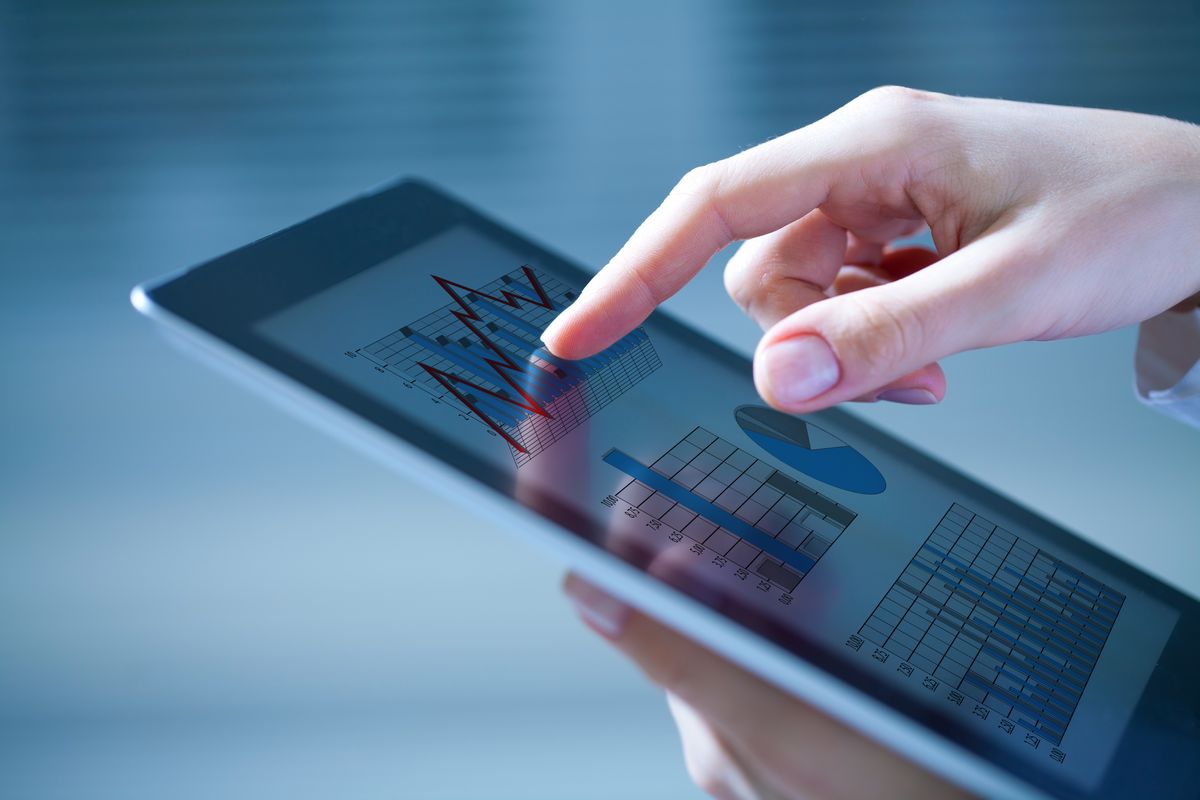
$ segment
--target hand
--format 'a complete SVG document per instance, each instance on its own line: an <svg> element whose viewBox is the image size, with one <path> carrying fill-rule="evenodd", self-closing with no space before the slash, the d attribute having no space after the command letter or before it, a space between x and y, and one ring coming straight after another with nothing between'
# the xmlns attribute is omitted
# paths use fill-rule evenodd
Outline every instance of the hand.
<svg viewBox="0 0 1200 800"><path fill-rule="evenodd" d="M726 268L726 288L737 303L766 329L755 356L755 383L767 402L789 412L807 412L850 399L932 403L944 396L946 380L936 360L955 352L1023 340L1063 338L1113 329L1154 316L1200 290L1200 127L1139 114L953 97L890 87L869 92L814 124L688 174L542 338L554 353L577 359L601 350L632 329L698 272L713 254L735 239L748 239ZM937 254L892 250L889 243L920 231L929 225Z"/></svg>
<svg viewBox="0 0 1200 800"><path fill-rule="evenodd" d="M946 798L967 796L956 788L672 630L639 613L575 575L569 575L564 586L586 623L642 667L649 678L667 691L669 705L680 732L689 775L703 789L717 798L812 798Z"/></svg>

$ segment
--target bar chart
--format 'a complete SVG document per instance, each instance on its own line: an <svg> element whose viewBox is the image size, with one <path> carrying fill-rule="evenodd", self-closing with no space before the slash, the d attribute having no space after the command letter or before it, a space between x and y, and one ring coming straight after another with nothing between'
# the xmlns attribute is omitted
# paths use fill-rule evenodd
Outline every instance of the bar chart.
<svg viewBox="0 0 1200 800"><path fill-rule="evenodd" d="M669 528L790 593L857 516L854 511L809 488L702 427L697 427L649 466L618 449L607 451L602 460L631 478L615 495Z"/></svg>
<svg viewBox="0 0 1200 800"><path fill-rule="evenodd" d="M860 635L1041 738L1060 744L1123 604L1124 595L961 506L954 503L862 627Z"/></svg>
<svg viewBox="0 0 1200 800"><path fill-rule="evenodd" d="M431 276L452 302L354 351L378 366L472 416L506 441L520 467L662 365L645 330L635 330L598 355L572 362L555 357L540 345L540 334L555 316L575 299L576 293L561 282L524 266L475 289L438 276Z"/></svg>

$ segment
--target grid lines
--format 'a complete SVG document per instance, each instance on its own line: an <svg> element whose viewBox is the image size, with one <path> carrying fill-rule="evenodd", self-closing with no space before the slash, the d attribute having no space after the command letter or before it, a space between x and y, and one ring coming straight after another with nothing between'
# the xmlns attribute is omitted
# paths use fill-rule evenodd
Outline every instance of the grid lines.
<svg viewBox="0 0 1200 800"><path fill-rule="evenodd" d="M1060 744L1125 598L1122 594L955 503L944 516L859 631L860 635L1035 734Z"/></svg>
<svg viewBox="0 0 1200 800"><path fill-rule="evenodd" d="M508 441L516 464L520 467L660 367L661 362L645 330L638 328L601 353L575 362L557 358L541 347L540 334L553 318L576 298L576 293L560 281L523 266L473 290L442 279L435 279L455 300L355 351L380 368L481 420Z"/></svg>
<svg viewBox="0 0 1200 800"><path fill-rule="evenodd" d="M633 478L616 493L619 498L726 559L792 592L800 581L856 517L855 512L818 493L699 426L648 467L671 484L662 491ZM728 528L738 521L753 528L741 536ZM725 526L707 517L723 517L727 513L736 517ZM695 510L710 505L720 511L706 515ZM785 554L777 559L765 552L764 547ZM752 534L763 546L757 546L747 537Z"/></svg>

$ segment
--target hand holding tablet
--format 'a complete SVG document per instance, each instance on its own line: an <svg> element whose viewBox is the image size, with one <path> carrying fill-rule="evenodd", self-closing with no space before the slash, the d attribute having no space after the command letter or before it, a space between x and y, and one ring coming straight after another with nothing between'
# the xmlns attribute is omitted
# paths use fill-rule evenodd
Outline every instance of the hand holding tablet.
<svg viewBox="0 0 1200 800"><path fill-rule="evenodd" d="M886 88L866 95L822 122L689 174L547 333L544 340L555 353L586 354L675 291L732 239L747 239L725 270L728 292L767 332L756 358L756 382L764 397L780 408L804 412L846 399L934 403L946 392L937 359L958 350L1018 340L1095 332L1150 317L1200 289L1200 261L1183 270L1175 254L1200 251L1200 196L1200 131L1183 123L1119 113L954 98ZM654 634L626 635L624 625L600 630L669 691L684 691L686 700L673 702L689 769L698 784L718 796L742 796L747 786L762 796L878 796L923 774L888 761L879 747L811 709L791 729L802 745L787 754L763 757L763 726L711 698L742 694L744 703L769 702L775 689L736 674L737 667L641 617L634 628L658 627ZM585 619L620 603L575 577L566 586ZM944 262L889 243L929 225ZM808 744L841 741L843 751L810 761ZM1129 197L1136 206L1112 219L1112 197ZM1154 152L1152 161L1131 169L1139 152ZM790 728L766 724L781 738ZM1105 302L1113 289L1121 302ZM927 784L919 795L935 796Z"/></svg>
<svg viewBox="0 0 1200 800"><path fill-rule="evenodd" d="M678 192L635 238L638 255L605 271L581 298L588 272L425 183L399 181L172 278L134 290L134 304L202 355L454 504L472 505L502 529L556 554L594 586L639 612L630 617L675 665L711 666L702 680L684 670L651 671L680 695L687 728L720 732L727 748L761 766L773 791L876 785L947 787L943 780L988 796L1123 798L1153 782L1155 796L1188 796L1200 780L1200 687L1193 676L1200 649L1200 604L845 411L827 409L795 417L761 405L748 360L653 307L731 236L780 229L767 251L742 263L763 291L739 297L761 320L778 321L765 342L817 340L834 346L838 380L815 405L879 390L941 392L929 360L949 342L939 327L868 350L890 317L867 309L917 296L934 281L965 301L999 274L958 259L993 237L990 233L934 265L883 250L881 242L911 229L914 220L857 226L858 234L814 249L837 221L805 227L831 184L816 194L736 158L739 166L699 195ZM1143 270L1105 278L1127 296L1124 305L1088 287L1103 280L1090 272L1071 285L1091 302L1076 325L1113 323L1119 306L1148 313L1186 290L1150 287ZM796 725L845 745L837 750L881 770L876 784L845 783L840 760L822 758L824 773L787 771L817 762L789 759ZM825 276L837 295L787 316L789 307L825 296L814 272L796 278L784 253L869 265ZM784 210L727 203L740 175L751 175L744 198L766 185ZM1054 267L1038 286L1049 295L1063 276ZM884 268L903 278L853 293L851 287L884 280ZM841 325L829 309L858 309ZM448 571L445 591L461 591ZM731 691L707 696L727 680Z"/></svg>

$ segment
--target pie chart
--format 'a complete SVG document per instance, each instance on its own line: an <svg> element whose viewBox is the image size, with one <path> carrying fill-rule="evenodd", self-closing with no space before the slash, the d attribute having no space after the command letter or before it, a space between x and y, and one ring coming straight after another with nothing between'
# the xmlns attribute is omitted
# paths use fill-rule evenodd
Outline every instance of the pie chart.
<svg viewBox="0 0 1200 800"><path fill-rule="evenodd" d="M762 449L779 460L816 480L841 489L862 494L879 494L885 490L886 482L879 470L863 455L838 437L808 421L763 406L743 405L735 409L735 418L744 433Z"/></svg>

